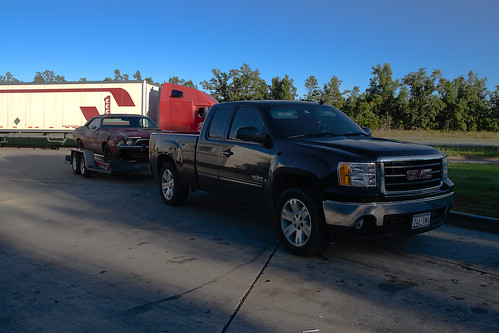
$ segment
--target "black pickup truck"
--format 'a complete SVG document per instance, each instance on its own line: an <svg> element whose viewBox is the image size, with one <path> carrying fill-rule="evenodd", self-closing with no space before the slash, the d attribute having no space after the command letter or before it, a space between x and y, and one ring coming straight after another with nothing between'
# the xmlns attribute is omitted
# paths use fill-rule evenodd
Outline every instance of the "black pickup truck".
<svg viewBox="0 0 499 333"><path fill-rule="evenodd" d="M189 189L206 191L243 200L267 201L274 209L275 221L281 241L290 252L299 255L311 255L321 253L335 238L406 235L428 231L441 225L447 217L453 198L453 184L447 174L446 156L436 149L421 145L372 137L369 129L361 127L336 108L318 103L290 101L246 101L216 104L211 108L200 133L152 133L150 140L149 160L152 173L159 181L159 188L162 199L167 205L179 205L187 200Z"/></svg>

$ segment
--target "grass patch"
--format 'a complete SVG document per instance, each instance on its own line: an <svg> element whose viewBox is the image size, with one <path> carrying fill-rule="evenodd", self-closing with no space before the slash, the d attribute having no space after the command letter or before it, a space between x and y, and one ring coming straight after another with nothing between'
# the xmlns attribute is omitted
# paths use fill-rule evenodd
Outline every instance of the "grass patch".
<svg viewBox="0 0 499 333"><path fill-rule="evenodd" d="M445 153L446 155L451 156L457 156L478 157L499 157L499 146L454 146L446 145L442 146L438 145L431 145L434 147Z"/></svg>
<svg viewBox="0 0 499 333"><path fill-rule="evenodd" d="M403 138L407 139L411 138L418 139L464 139L487 140L499 140L499 132L487 132L483 131L479 132L450 131L423 130L373 130L373 136L379 137L394 138Z"/></svg>
<svg viewBox="0 0 499 333"><path fill-rule="evenodd" d="M491 217L499 218L499 164L485 164L451 163L449 166L449 177L455 184L455 194L453 206L453 210L462 212Z"/></svg>

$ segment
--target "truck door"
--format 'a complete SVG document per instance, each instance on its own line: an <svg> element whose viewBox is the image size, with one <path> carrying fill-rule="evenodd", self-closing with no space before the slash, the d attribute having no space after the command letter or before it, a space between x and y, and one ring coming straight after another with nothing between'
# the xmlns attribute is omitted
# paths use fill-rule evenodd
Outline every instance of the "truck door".
<svg viewBox="0 0 499 333"><path fill-rule="evenodd" d="M229 105L223 105L221 104L209 111L214 113L208 125L207 130L202 132L199 139L196 155L198 181L200 189L216 192L219 187L218 176L219 178L219 169L221 150L221 143L226 140L228 128L228 120L233 107Z"/></svg>
<svg viewBox="0 0 499 333"><path fill-rule="evenodd" d="M267 133L266 129L263 121L256 106L249 105L245 105L238 108L235 112L229 131L228 139L221 143L220 167L219 172L220 187L227 191L241 197L244 200L263 194L263 188L269 174L271 158L270 148L266 147L261 143L239 140L236 136L236 132L239 128L246 127L255 127L261 135Z"/></svg>

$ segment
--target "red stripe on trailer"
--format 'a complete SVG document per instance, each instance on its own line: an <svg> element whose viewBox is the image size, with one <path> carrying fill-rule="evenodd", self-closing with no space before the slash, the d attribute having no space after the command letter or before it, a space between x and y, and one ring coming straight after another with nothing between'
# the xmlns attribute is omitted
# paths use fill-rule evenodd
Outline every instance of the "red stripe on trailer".
<svg viewBox="0 0 499 333"><path fill-rule="evenodd" d="M80 108L84 116L87 121L94 117L99 115L98 109L95 107L87 107L81 106Z"/></svg>
<svg viewBox="0 0 499 333"><path fill-rule="evenodd" d="M4 90L0 90L0 93L47 93L82 92L108 92L112 94L118 106L131 107L135 106L135 105L129 93L125 89L121 88L82 88L78 89L73 88L69 89L20 89Z"/></svg>

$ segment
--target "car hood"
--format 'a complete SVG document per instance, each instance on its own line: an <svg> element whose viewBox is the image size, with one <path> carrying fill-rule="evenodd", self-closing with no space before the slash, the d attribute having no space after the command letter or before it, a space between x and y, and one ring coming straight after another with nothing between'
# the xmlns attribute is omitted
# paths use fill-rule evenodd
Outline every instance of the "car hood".
<svg viewBox="0 0 499 333"><path fill-rule="evenodd" d="M413 143L400 141L369 137L329 137L319 138L313 137L309 138L305 137L304 138L294 139L295 143L322 150L333 151L337 154L341 153L355 158L375 160L380 157L398 157L421 156L437 155L444 156L441 152L436 149L431 147Z"/></svg>
<svg viewBox="0 0 499 333"><path fill-rule="evenodd" d="M111 128L113 129L109 129L109 131L113 136L118 137L137 137L146 138L150 137L151 133L161 131L159 128L143 129L145 128Z"/></svg>

